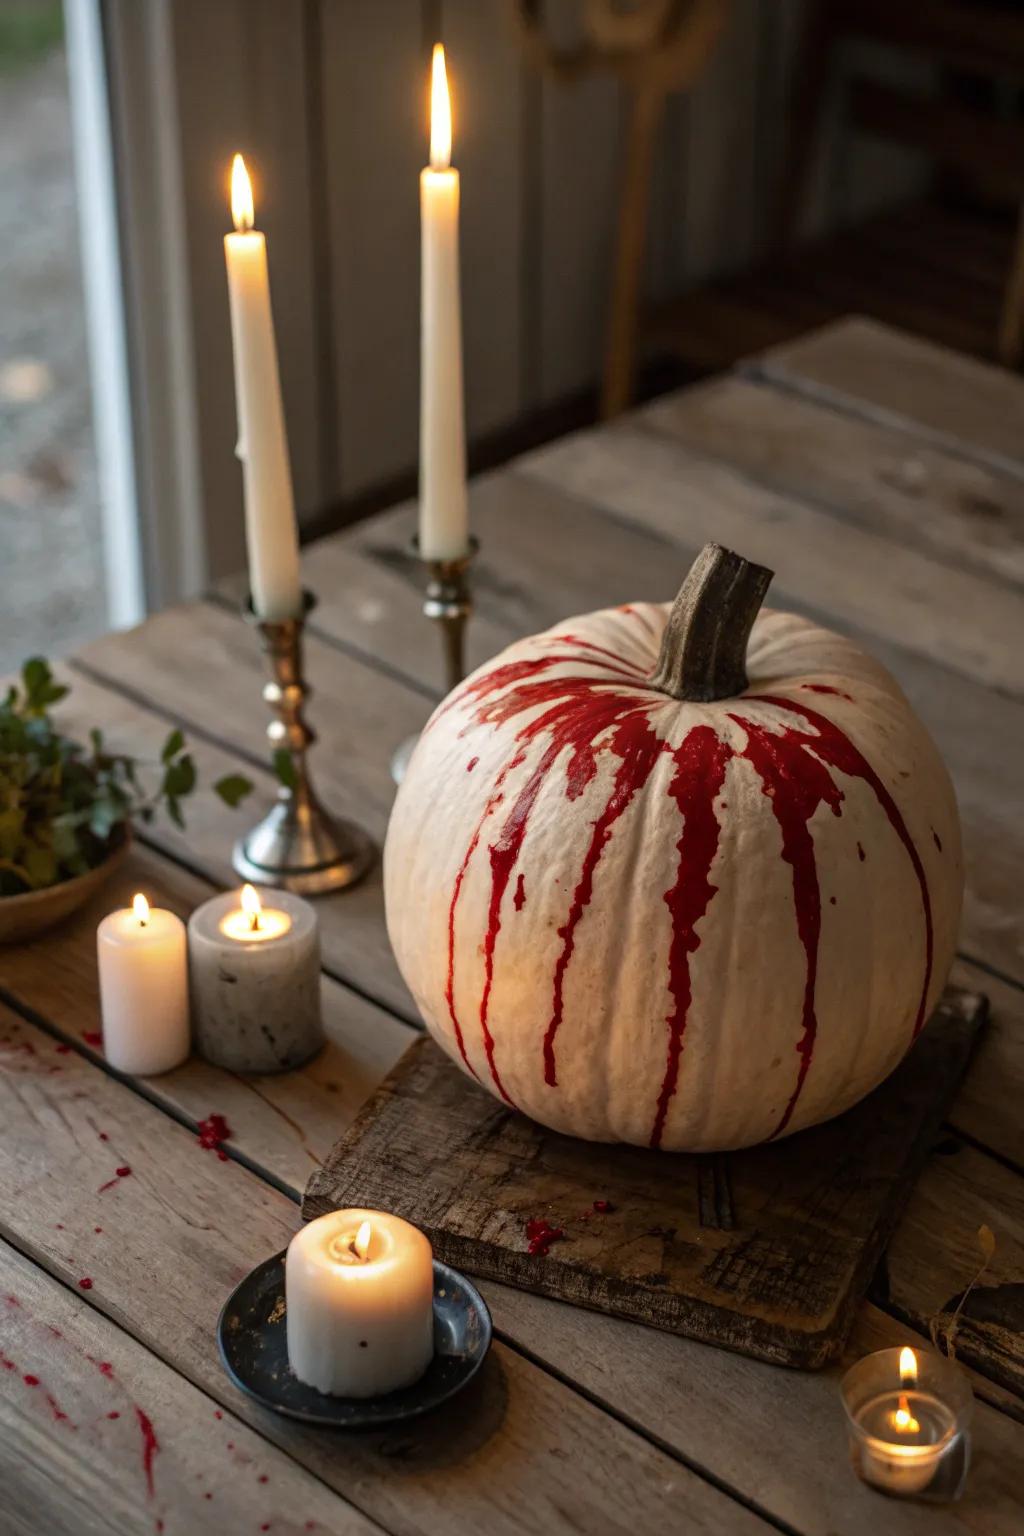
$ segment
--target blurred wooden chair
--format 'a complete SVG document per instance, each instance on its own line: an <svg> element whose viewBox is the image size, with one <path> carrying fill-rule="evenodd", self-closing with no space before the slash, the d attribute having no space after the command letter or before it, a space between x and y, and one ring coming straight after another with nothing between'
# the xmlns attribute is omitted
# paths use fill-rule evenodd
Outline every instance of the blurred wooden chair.
<svg viewBox="0 0 1024 1536"><path fill-rule="evenodd" d="M640 289L646 243L653 158L667 96L691 88L709 57L725 21L730 0L592 0L581 0L579 18L582 41L572 48L558 48L546 30L543 0L513 0L513 11L527 55L547 73L563 81L573 81L600 69L616 74L627 92L627 121L619 197L616 246L610 290L601 401L601 416L610 418L628 406L632 393L640 320Z"/></svg>
<svg viewBox="0 0 1024 1536"><path fill-rule="evenodd" d="M1019 367L1024 349L1024 128L1019 114L1024 76L1024 16L1018 4L962 0L806 0L789 113L789 151L782 169L772 255L751 269L684 293L643 316L645 341L652 352L684 362L688 373L716 371L852 311L865 314L961 351ZM842 77L840 136L860 131L925 153L943 173L946 185L804 244L798 238L826 103L831 95L842 42L864 39L933 64L937 89L925 97L848 72ZM998 89L1009 112L1001 116L992 108Z"/></svg>

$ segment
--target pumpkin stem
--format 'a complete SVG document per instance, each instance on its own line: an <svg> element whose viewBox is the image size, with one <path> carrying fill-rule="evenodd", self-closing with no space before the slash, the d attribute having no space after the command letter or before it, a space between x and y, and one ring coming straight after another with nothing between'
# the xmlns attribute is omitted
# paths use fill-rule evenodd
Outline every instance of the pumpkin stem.
<svg viewBox="0 0 1024 1536"><path fill-rule="evenodd" d="M675 599L663 637L658 663L649 685L682 701L704 702L736 696L748 687L745 663L749 634L774 573L710 541L697 556Z"/></svg>

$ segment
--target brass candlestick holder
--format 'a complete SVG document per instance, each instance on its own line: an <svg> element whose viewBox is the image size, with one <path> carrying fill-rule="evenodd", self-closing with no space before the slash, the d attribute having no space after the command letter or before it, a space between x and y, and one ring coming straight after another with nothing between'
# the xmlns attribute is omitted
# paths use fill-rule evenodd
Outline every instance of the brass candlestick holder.
<svg viewBox="0 0 1024 1536"><path fill-rule="evenodd" d="M276 805L233 849L233 867L244 880L310 896L344 888L362 879L373 861L374 849L370 839L357 825L332 818L317 798L310 781L306 756L316 737L303 715L311 691L304 678L302 639L306 618L316 604L312 592L303 592L303 613L297 618L268 622L255 614L250 598L244 609L245 618L257 627L270 670L270 681L263 687L263 698L276 715L266 731L274 750L286 749L292 761L289 782L280 786Z"/></svg>
<svg viewBox="0 0 1024 1536"><path fill-rule="evenodd" d="M413 536L408 547L409 554L425 566L428 577L423 607L424 615L440 624L443 644L446 692L450 692L465 676L464 655L465 628L473 607L468 574L470 565L479 550L478 540L471 535L467 552L460 557L448 560L423 559L420 552L418 536ZM419 734L406 738L395 751L391 760L391 774L396 785L402 782Z"/></svg>

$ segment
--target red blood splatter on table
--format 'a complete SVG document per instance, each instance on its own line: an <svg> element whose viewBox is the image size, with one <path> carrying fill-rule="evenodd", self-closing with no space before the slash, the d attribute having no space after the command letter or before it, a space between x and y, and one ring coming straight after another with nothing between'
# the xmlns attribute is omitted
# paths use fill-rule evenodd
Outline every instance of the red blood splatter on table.
<svg viewBox="0 0 1024 1536"><path fill-rule="evenodd" d="M109 1141L109 1135L104 1131L100 1131L98 1134L99 1139L104 1142Z"/></svg>
<svg viewBox="0 0 1024 1536"><path fill-rule="evenodd" d="M64 1224L59 1222L55 1224L55 1230L64 1230Z"/></svg>
<svg viewBox="0 0 1024 1536"><path fill-rule="evenodd" d="M39 1385L39 1378L33 1374L29 1373L25 1373L22 1379L27 1386L34 1387Z"/></svg>
<svg viewBox="0 0 1024 1536"><path fill-rule="evenodd" d="M107 1420L116 1420L120 1418L120 1412L117 1410L111 1410L106 1415Z"/></svg>
<svg viewBox="0 0 1024 1536"><path fill-rule="evenodd" d="M78 1286L84 1290L90 1290L93 1286L93 1280L89 1277L83 1277L78 1280Z"/></svg>
<svg viewBox="0 0 1024 1536"><path fill-rule="evenodd" d="M153 1459L159 1451L160 1446L151 1420L141 1407L133 1405L142 1438L142 1458L149 1496L154 1497Z"/></svg>
<svg viewBox="0 0 1024 1536"><path fill-rule="evenodd" d="M208 1117L198 1122L197 1130L200 1148L215 1151L220 1160L228 1160L228 1155L221 1143L231 1138L232 1133L224 1116L212 1112Z"/></svg>
<svg viewBox="0 0 1024 1536"><path fill-rule="evenodd" d="M97 1225L94 1229L94 1233L98 1235L103 1233L103 1228Z"/></svg>
<svg viewBox="0 0 1024 1536"><path fill-rule="evenodd" d="M63 1043L55 1045L56 1052L60 1054L65 1054L69 1053L71 1049L70 1045Z"/></svg>
<svg viewBox="0 0 1024 1536"><path fill-rule="evenodd" d="M612 1203L606 1199L595 1199L593 1202L593 1210L600 1214L610 1213L613 1209Z"/></svg>
<svg viewBox="0 0 1024 1536"><path fill-rule="evenodd" d="M493 819L494 835L485 845L490 866L490 893L482 942L483 980L477 1011L485 1059L496 1089L509 1104L514 1103L502 1080L489 1015L503 900L520 856L532 810L546 783L558 773L567 800L577 799L595 777L599 753L618 759L606 804L596 817L564 924L557 930L563 943L554 965L552 1010L543 1040L545 1082L557 1088L556 1036L562 1019L564 978L574 952L576 929L592 897L595 871L615 825L667 753L676 767L667 791L682 813L678 875L664 897L672 916L667 979L673 1007L667 1017L666 1066L653 1108L651 1146L659 1146L679 1077L691 994L690 957L701 942L695 928L711 907L717 890L709 878L721 834L715 807L731 759L745 758L757 773L782 835L782 858L791 868L795 919L807 966L798 1037L795 1082L772 1134L779 1135L789 1123L811 1065L817 1031L815 1004L821 905L811 818L822 803L839 817L844 797L830 770L865 783L901 841L918 880L924 924L923 982L913 1035L922 1027L932 966L933 937L930 898L920 857L891 794L859 750L829 718L793 699L775 695L748 695L736 701L737 712L753 701L798 718L798 723L750 719L746 712L728 716L746 733L746 746L735 748L707 723L693 727L677 747L654 734L650 717L675 702L653 693L636 663L578 638L557 635L549 642L557 653L505 663L465 684L433 717L459 705L470 710L477 725L518 724L509 759L498 773L455 878L449 907L447 1003L459 1051L468 1069L476 1075L455 1001L455 937L460 896L470 863ZM539 737L544 741L540 755L506 805L506 781ZM604 675L547 676L554 667L601 665L581 651L593 650L615 663L601 668ZM814 684L808 690L850 698L837 688Z"/></svg>
<svg viewBox="0 0 1024 1536"><path fill-rule="evenodd" d="M530 1218L525 1225L525 1233L528 1245L528 1253L532 1256L547 1256L554 1242L564 1240L565 1234L561 1227L554 1227L544 1218Z"/></svg>
<svg viewBox="0 0 1024 1536"><path fill-rule="evenodd" d="M266 1474L261 1474L258 1478L258 1482L261 1484L265 1484L269 1482L269 1476Z"/></svg>
<svg viewBox="0 0 1024 1536"><path fill-rule="evenodd" d="M99 1371L107 1380L115 1380L115 1374L112 1364L108 1361L93 1361Z"/></svg>
<svg viewBox="0 0 1024 1536"><path fill-rule="evenodd" d="M102 1044L102 1034L98 1031L83 1031L81 1037L84 1043L94 1048L99 1048Z"/></svg>
<svg viewBox="0 0 1024 1536"><path fill-rule="evenodd" d="M131 1167L126 1165L115 1168L115 1177L109 1180L100 1186L97 1192L101 1193L115 1186L118 1180L125 1178L131 1175L132 1171Z"/></svg>
<svg viewBox="0 0 1024 1536"><path fill-rule="evenodd" d="M219 1410L214 1410L214 1417L218 1420L223 1420L223 1415L222 1411L218 1409Z"/></svg>

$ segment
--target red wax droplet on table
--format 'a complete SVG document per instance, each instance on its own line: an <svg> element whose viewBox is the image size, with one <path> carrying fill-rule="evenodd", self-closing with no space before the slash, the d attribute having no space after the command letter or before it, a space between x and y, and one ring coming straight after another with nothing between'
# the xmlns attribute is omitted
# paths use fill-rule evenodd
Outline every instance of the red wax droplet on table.
<svg viewBox="0 0 1024 1536"><path fill-rule="evenodd" d="M99 1139L104 1142L107 1142L109 1139L108 1133L104 1131L100 1131L98 1134Z"/></svg>
<svg viewBox="0 0 1024 1536"><path fill-rule="evenodd" d="M102 1044L102 1034L98 1031L83 1031L81 1037L83 1042L92 1047L99 1048Z"/></svg>
<svg viewBox="0 0 1024 1536"><path fill-rule="evenodd" d="M90 1290L93 1286L93 1280L87 1276L78 1280L78 1286L84 1290Z"/></svg>
<svg viewBox="0 0 1024 1536"><path fill-rule="evenodd" d="M39 1386L39 1378L33 1374L27 1373L23 1375L23 1380L25 1384L31 1387Z"/></svg>
<svg viewBox="0 0 1024 1536"><path fill-rule="evenodd" d="M113 1410L108 1412L106 1416L108 1420L116 1420L120 1418L120 1412L117 1410Z"/></svg>
<svg viewBox="0 0 1024 1536"><path fill-rule="evenodd" d="M269 1482L269 1478L267 1474L261 1474L258 1478L258 1482L261 1484L265 1484Z"/></svg>
<svg viewBox="0 0 1024 1536"><path fill-rule="evenodd" d="M598 1199L593 1202L593 1210L602 1214L610 1212L613 1208L610 1202L606 1199Z"/></svg>

